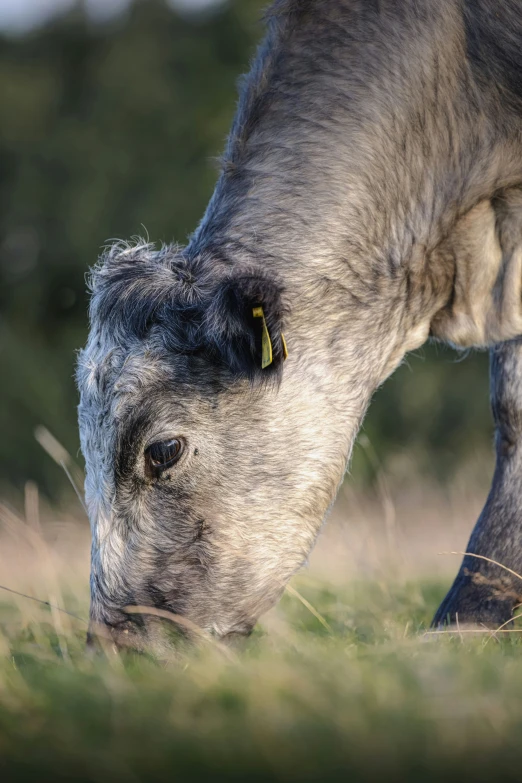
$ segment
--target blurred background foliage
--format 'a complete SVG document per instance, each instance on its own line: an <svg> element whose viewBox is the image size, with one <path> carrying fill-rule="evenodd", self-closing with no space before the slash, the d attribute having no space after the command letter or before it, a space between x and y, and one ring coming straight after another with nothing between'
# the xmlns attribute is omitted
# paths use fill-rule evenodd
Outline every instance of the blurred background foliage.
<svg viewBox="0 0 522 783"><path fill-rule="evenodd" d="M245 71L263 29L260 21L264 0L231 0L201 14L181 14L160 0L134 2L124 14L105 23L93 23L81 5L44 26L17 37L3 34L0 40L0 484L20 487L26 479L34 479L47 494L56 495L64 483L59 470L44 454L32 436L36 425L45 425L75 456L78 452L74 373L75 350L84 343L87 328L85 274L108 238L147 234L152 240L184 241L200 219L216 178L215 158L220 154L234 112L237 76ZM425 471L444 479L462 463L490 453L492 429L488 409L487 356L476 354L465 359L442 346L428 346L407 361L377 394L363 429L382 465L393 466L402 477ZM356 450L353 472L360 481L369 478L376 465L359 446Z"/></svg>

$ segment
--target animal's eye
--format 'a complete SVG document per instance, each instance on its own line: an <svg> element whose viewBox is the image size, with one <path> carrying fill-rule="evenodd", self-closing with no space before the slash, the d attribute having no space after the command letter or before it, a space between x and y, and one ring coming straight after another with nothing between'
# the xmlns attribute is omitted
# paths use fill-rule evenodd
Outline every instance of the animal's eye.
<svg viewBox="0 0 522 783"><path fill-rule="evenodd" d="M173 465L181 456L183 449L183 443L181 439L172 439L165 441L160 441L152 444L146 449L145 454L147 465L152 472L156 474Z"/></svg>

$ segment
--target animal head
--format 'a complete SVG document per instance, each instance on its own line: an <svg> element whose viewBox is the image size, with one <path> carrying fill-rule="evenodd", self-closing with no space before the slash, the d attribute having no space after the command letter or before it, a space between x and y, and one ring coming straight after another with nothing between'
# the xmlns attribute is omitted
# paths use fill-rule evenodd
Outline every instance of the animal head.
<svg viewBox="0 0 522 783"><path fill-rule="evenodd" d="M288 314L281 282L241 263L240 272L217 255L191 258L172 247L116 245L108 250L92 274L91 329L87 345L79 356L77 379L80 392L79 421L82 448L86 463L86 496L92 528L91 617L94 623L108 627L115 640L143 638L143 627L123 609L131 604L166 610L219 637L250 631L259 616L276 601L289 578L302 564L310 550L345 466L347 446L334 437L328 400L320 385L292 355L286 363L283 333Z"/></svg>

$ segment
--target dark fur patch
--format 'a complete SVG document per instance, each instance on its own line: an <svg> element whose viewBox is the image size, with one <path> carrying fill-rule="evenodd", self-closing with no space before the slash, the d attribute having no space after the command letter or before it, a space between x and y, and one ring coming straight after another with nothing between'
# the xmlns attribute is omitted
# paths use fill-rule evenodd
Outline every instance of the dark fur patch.
<svg viewBox="0 0 522 783"><path fill-rule="evenodd" d="M499 3L488 0L466 0L464 10L468 56L471 64L481 83L488 84L501 91L504 102L516 111L520 111L522 99L522 60L521 51L522 29L522 7L519 0L503 0Z"/></svg>

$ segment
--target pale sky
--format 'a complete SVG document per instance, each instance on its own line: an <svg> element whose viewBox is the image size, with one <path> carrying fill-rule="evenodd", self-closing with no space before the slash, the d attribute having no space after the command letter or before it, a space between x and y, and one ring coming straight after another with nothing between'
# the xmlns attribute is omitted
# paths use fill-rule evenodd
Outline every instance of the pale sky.
<svg viewBox="0 0 522 783"><path fill-rule="evenodd" d="M58 12L66 10L74 5L74 0L0 0L0 28L17 33L21 33L41 24ZM108 17L125 8L130 0L84 0L85 4L95 17L100 18ZM224 2L226 0L167 0L173 6L188 11L194 11Z"/></svg>

